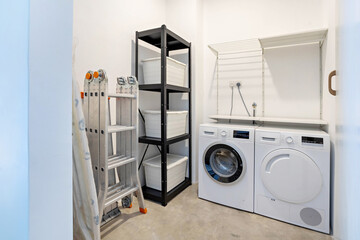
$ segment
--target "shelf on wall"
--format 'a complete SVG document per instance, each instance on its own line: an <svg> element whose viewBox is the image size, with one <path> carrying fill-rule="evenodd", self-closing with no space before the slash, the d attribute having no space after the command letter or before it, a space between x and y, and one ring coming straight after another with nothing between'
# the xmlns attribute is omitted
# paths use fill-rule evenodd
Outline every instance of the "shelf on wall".
<svg viewBox="0 0 360 240"><path fill-rule="evenodd" d="M309 119L289 118L282 118L262 117L255 117L239 116L219 115L212 115L208 117L211 119L218 120L226 120L247 121L257 121L261 122L282 123L296 124L313 125L326 125L329 123L325 121L320 119Z"/></svg>
<svg viewBox="0 0 360 240"><path fill-rule="evenodd" d="M283 47L287 46L314 43L318 43L321 45L325 39L328 31L327 29L320 29L316 30L313 30L295 33L281 35L277 36L258 38L227 42L214 44L210 44L209 47L215 55L224 54L228 54L245 52L260 51L267 48Z"/></svg>
<svg viewBox="0 0 360 240"><path fill-rule="evenodd" d="M315 30L296 33L283 35L276 36L272 37L260 38L259 40L262 47L263 48L281 47L284 46L296 45L301 44L318 43L321 45L326 37L328 30L326 29L318 29L320 30Z"/></svg>
<svg viewBox="0 0 360 240"><path fill-rule="evenodd" d="M261 51L261 46L259 41L256 37L255 39L250 39L235 41L219 43L208 45L208 46L212 52L216 55L223 54L227 54L247 52L252 52Z"/></svg>

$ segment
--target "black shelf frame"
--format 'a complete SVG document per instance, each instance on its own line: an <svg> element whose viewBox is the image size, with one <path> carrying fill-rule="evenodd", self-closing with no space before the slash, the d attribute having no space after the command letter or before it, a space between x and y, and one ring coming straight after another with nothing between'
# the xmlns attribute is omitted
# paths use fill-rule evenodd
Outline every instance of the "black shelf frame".
<svg viewBox="0 0 360 240"><path fill-rule="evenodd" d="M187 177L183 182L178 185L166 194L166 201L168 202L175 197L181 192L189 186L191 185L191 181L190 178ZM144 196L147 199L149 199L153 201L160 202L162 203L163 201L162 195L162 191L160 191L150 188L146 186L143 186L142 188Z"/></svg>
<svg viewBox="0 0 360 240"><path fill-rule="evenodd" d="M150 144L160 146L162 145L162 139L160 138L156 138L144 136L140 137L139 138L139 143ZM166 144L169 145L185 140L190 139L190 134L186 134L188 133L185 134L171 138L169 138L166 140Z"/></svg>
<svg viewBox="0 0 360 240"><path fill-rule="evenodd" d="M174 93L184 93L188 92L189 93L191 92L190 88L183 87L172 85L166 84L165 89L166 87L167 92ZM162 85L160 84L143 84L139 86L139 89L145 91L161 92L162 90Z"/></svg>
<svg viewBox="0 0 360 240"><path fill-rule="evenodd" d="M148 91L159 92L161 95L161 138L153 138L144 136L139 138L139 143L161 146L161 184L162 190L160 191L143 186L143 190L144 198L159 202L164 206L172 199L189 186L190 186L192 181L191 177L192 167L192 130L191 123L192 119L191 98L191 44L170 30L164 25L160 26L162 27L139 32L136 32L135 43L135 75L138 79L139 57L139 39L161 49L161 84L140 84L139 89L143 91ZM188 164L189 176L181 183L169 192L167 192L167 154L169 151L169 145L185 140L189 140L188 155ZM169 110L169 93L188 93L188 126L189 132L183 135L167 139L167 110ZM179 50L182 49L188 49L188 87L183 87L167 84L167 79L166 72L167 64L166 57L168 57L170 51Z"/></svg>

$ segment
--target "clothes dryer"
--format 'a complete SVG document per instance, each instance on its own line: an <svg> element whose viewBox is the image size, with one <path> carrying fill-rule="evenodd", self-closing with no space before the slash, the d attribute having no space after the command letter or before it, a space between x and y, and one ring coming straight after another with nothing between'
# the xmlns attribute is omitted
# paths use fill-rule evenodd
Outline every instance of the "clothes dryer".
<svg viewBox="0 0 360 240"><path fill-rule="evenodd" d="M255 152L255 192L254 211L259 214L304 227L326 233L329 233L330 204L330 144L329 135L323 131L311 129L277 128L260 127L256 129Z"/></svg>

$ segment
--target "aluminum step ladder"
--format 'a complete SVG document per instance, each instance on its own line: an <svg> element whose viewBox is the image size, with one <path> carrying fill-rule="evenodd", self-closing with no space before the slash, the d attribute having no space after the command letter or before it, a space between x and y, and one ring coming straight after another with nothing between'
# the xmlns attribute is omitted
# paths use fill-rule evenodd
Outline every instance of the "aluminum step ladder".
<svg viewBox="0 0 360 240"><path fill-rule="evenodd" d="M132 197L135 193L138 200L140 213L147 213L137 169L138 137L138 83L136 77L121 77L117 79L116 93L112 94L108 94L108 79L105 71L101 69L97 71L88 71L84 80L84 92L82 93L85 122L85 129L87 133L95 183L98 199L99 211L103 224L120 215L120 210L117 205L121 201L122 207L132 207ZM111 126L111 110L110 99L115 98L116 104L115 108L116 120L116 124Z"/></svg>

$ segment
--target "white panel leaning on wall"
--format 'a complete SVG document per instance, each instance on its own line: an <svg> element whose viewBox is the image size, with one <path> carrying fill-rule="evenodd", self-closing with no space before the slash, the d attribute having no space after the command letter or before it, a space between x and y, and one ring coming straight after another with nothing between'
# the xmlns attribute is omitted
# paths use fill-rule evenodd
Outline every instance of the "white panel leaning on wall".
<svg viewBox="0 0 360 240"><path fill-rule="evenodd" d="M73 229L73 238L79 240L100 240L100 236L99 213L95 186L92 169L90 153L88 145L88 142L85 130L85 123L80 96L79 88L76 81L73 78L72 109L72 116L73 136L72 138L73 146L73 222L74 227Z"/></svg>

